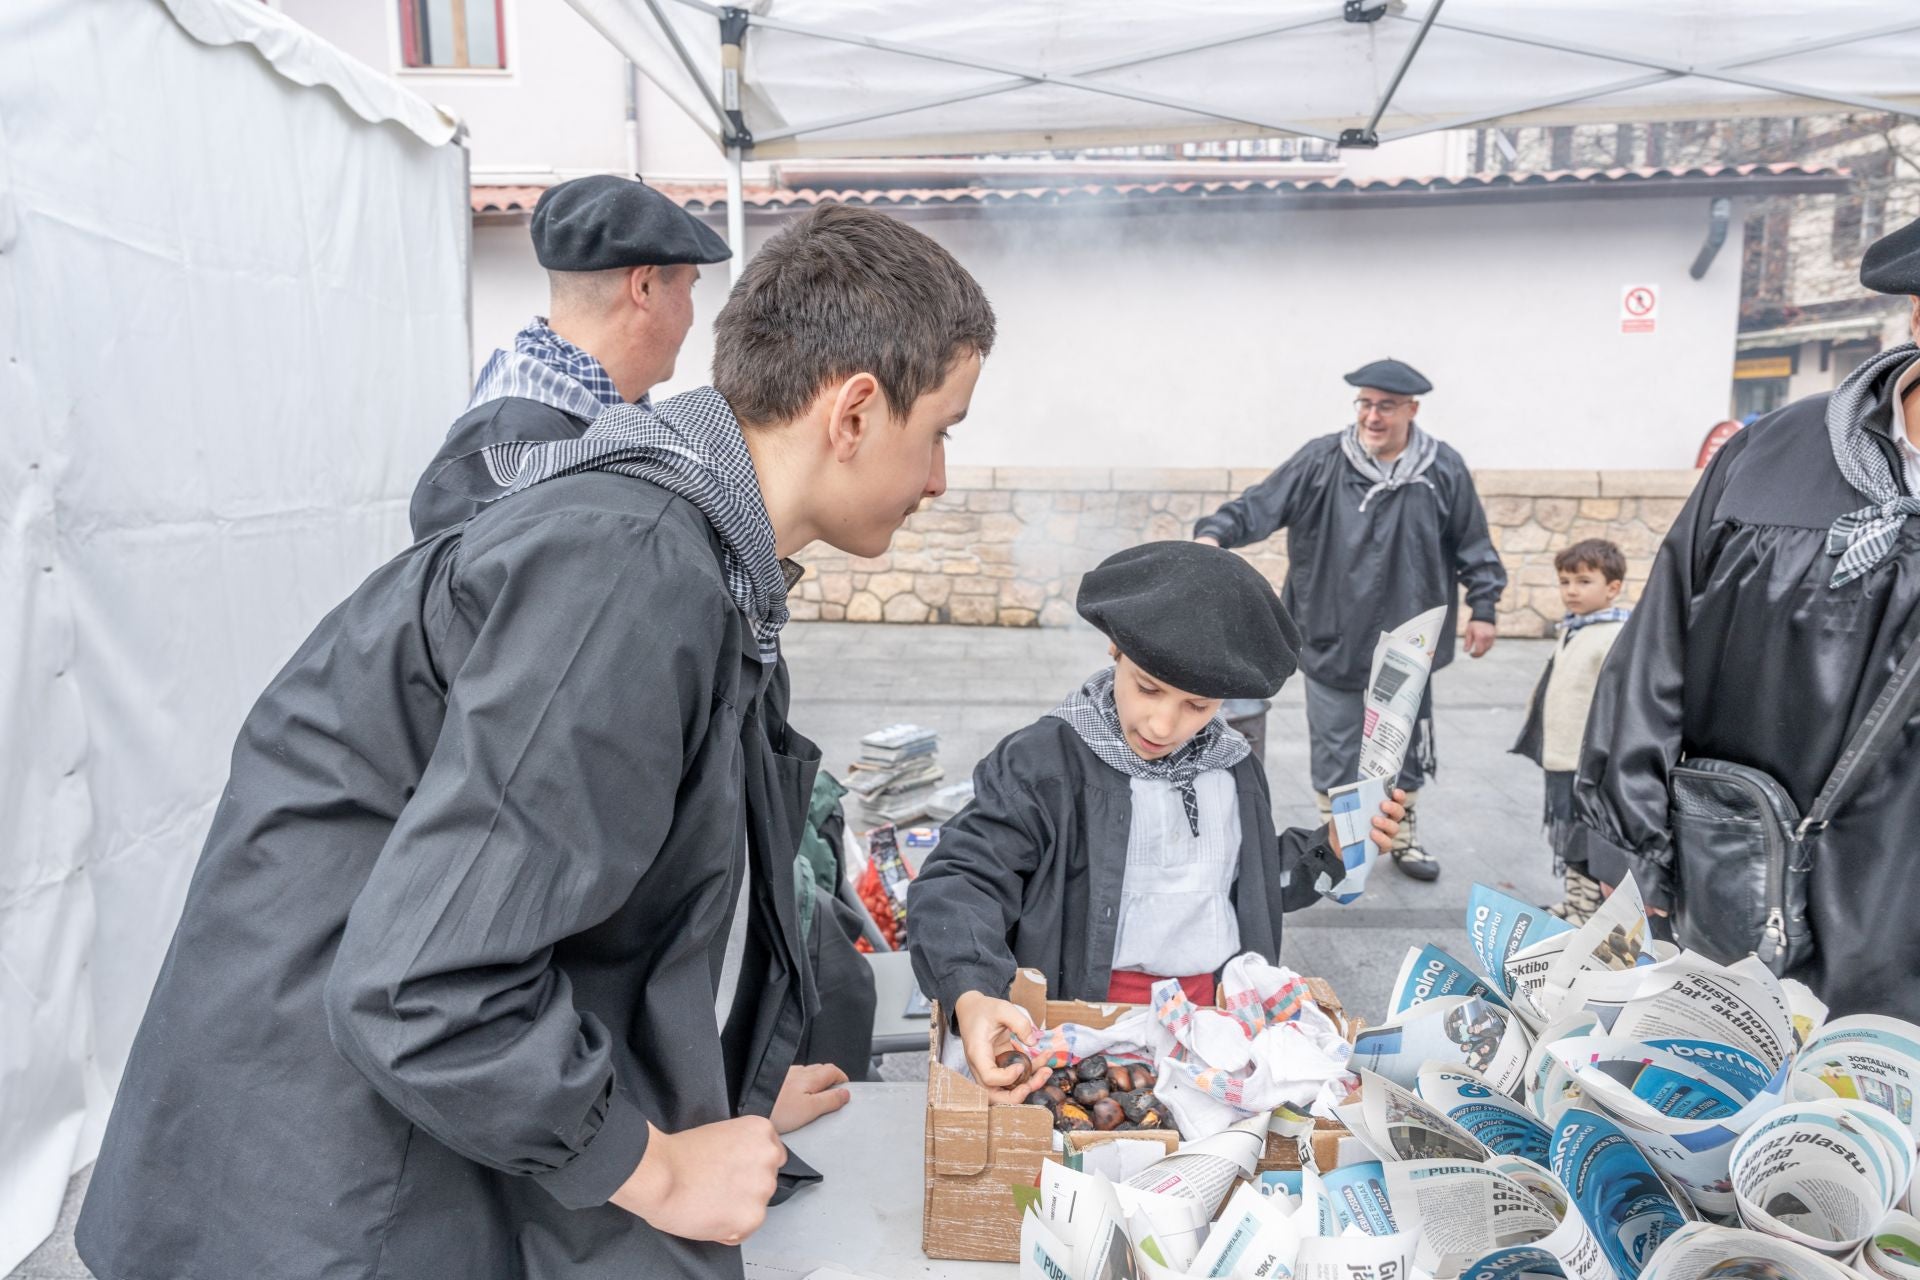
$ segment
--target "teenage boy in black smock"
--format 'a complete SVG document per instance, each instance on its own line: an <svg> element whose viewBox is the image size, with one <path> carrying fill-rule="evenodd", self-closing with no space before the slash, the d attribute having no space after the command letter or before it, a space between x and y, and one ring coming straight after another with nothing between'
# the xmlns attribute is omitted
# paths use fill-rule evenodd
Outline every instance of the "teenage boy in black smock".
<svg viewBox="0 0 1920 1280"><path fill-rule="evenodd" d="M879 555L910 510L945 488L944 437L965 412L995 325L974 280L929 238L876 212L825 206L798 219L759 251L717 322L714 384L655 406L608 410L580 440L504 445L455 461L439 480L487 503L479 515L400 554L324 619L254 706L235 745L232 772L124 1077L76 1236L99 1280L351 1278L740 1277L739 1241L761 1223L786 1154L778 1135L844 1102L840 1072L791 1067L812 1012L795 919L794 855L819 751L786 726L788 681L777 645L787 613L784 559L818 537L857 555Z"/></svg>
<svg viewBox="0 0 1920 1280"><path fill-rule="evenodd" d="M1258 542L1286 528L1289 568L1282 598L1305 632L1300 664L1305 683L1312 785L1323 816L1330 816L1329 790L1358 780L1367 682L1378 635L1436 606L1448 610L1433 663L1435 673L1451 661L1461 587L1467 599L1466 652L1477 659L1493 647L1497 604L1507 582L1471 474L1459 453L1418 426L1419 397L1433 388L1425 376L1399 360L1371 361L1344 377L1356 390L1354 426L1309 441L1268 477L1194 525L1195 539L1230 548ZM1440 865L1416 834L1418 792L1433 770L1431 683L1397 784L1408 792L1406 817L1391 855L1398 870L1420 881L1436 880Z"/></svg>
<svg viewBox="0 0 1920 1280"><path fill-rule="evenodd" d="M1685 755L1722 758L1764 770L1782 783L1804 814L1837 758L1920 629L1920 476L1920 352L1908 342L1869 359L1834 391L1792 403L1741 430L1712 461L1661 548L1645 590L1600 676L1575 793L1591 875L1613 885L1630 870L1653 908L1666 908L1692 888L1673 879L1668 811L1668 772ZM1813 841L1810 908L1817 953L1800 977L1838 1014L1873 1012L1920 1020L1920 860L1920 776L1911 726ZM1871 246L1862 264L1861 283L1885 294L1920 295L1920 221ZM1913 297L1909 323L1920 334L1920 296Z"/></svg>
<svg viewBox="0 0 1920 1280"><path fill-rule="evenodd" d="M975 770L976 799L948 824L912 888L912 959L920 985L953 1013L975 1078L1013 1100L1046 1077L995 1065L1007 1037L1025 1040L1032 1029L1024 1012L1004 998L1018 966L1038 969L1056 998L1145 1002L1155 980L1177 978L1196 1003L1213 1003L1215 977L1226 961L1248 950L1278 960L1282 912L1313 902L1316 874L1343 875L1326 830L1275 832L1268 785L1261 763L1219 713L1225 698L1270 698L1295 669L1300 633L1266 579L1237 555L1192 543L1160 541L1116 553L1083 578L1077 602L1081 614L1109 637L1113 662L1046 716L1002 741ZM1390 845L1401 810L1398 792L1373 822L1382 849Z"/></svg>
<svg viewBox="0 0 1920 1280"><path fill-rule="evenodd" d="M529 223L533 248L550 281L549 316L536 316L515 335L513 350L496 350L482 369L466 411L454 424L416 487L409 510L414 538L428 537L475 515L481 504L432 480L445 464L488 445L512 441L578 439L603 409L634 403L650 408L649 389L670 377L694 314L692 292L702 265L727 261L732 253L722 236L641 181L595 174L559 184L542 193Z"/></svg>

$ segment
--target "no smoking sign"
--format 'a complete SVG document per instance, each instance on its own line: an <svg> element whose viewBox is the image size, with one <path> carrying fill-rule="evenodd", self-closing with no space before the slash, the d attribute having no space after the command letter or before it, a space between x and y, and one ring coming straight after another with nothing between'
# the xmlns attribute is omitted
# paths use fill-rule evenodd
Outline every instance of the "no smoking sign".
<svg viewBox="0 0 1920 1280"><path fill-rule="evenodd" d="M1650 333L1655 332L1659 309L1658 287L1654 285L1627 285L1622 288L1620 311L1620 329L1622 333Z"/></svg>

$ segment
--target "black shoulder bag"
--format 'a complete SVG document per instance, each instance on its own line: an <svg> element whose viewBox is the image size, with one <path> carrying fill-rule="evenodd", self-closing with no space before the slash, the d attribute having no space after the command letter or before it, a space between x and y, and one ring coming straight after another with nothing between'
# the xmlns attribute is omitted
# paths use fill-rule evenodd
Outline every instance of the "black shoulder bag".
<svg viewBox="0 0 1920 1280"><path fill-rule="evenodd" d="M1721 759L1687 758L1670 775L1670 827L1674 844L1674 935L1679 944L1726 964L1753 952L1776 974L1784 974L1810 960L1817 946L1808 912L1808 889L1815 844L1836 810L1892 749L1920 697L1920 636L1916 638L1843 750L1834 768L1804 818L1781 783L1763 770Z"/></svg>

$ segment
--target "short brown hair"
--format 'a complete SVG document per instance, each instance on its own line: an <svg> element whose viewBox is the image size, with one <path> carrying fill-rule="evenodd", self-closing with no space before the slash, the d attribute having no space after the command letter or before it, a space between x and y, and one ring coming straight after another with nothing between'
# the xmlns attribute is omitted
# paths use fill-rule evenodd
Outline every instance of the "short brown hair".
<svg viewBox="0 0 1920 1280"><path fill-rule="evenodd" d="M1599 571L1608 583L1624 581L1626 566L1624 554L1616 544L1604 539L1587 539L1572 545L1555 555L1554 562L1555 572L1576 572L1583 568Z"/></svg>
<svg viewBox="0 0 1920 1280"><path fill-rule="evenodd" d="M749 262L716 321L713 383L743 422L765 424L788 421L801 415L824 386L864 371L874 375L892 411L905 416L920 397L940 385L958 358L988 355L996 335L993 311L978 283L941 245L899 220L870 209L825 204L801 216L762 246Z"/></svg>

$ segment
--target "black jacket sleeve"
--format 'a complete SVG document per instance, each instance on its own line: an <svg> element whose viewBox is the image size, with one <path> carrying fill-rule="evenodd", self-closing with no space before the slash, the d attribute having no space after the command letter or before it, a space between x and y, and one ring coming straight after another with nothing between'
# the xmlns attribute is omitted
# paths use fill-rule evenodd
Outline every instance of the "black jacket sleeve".
<svg viewBox="0 0 1920 1280"><path fill-rule="evenodd" d="M1471 619L1492 624L1497 618L1497 606L1507 584L1506 571L1492 543L1485 511L1466 465L1456 457L1453 462L1459 473L1445 535L1445 543L1451 550L1455 572L1464 588Z"/></svg>
<svg viewBox="0 0 1920 1280"><path fill-rule="evenodd" d="M391 1104L444 1144L479 1163L535 1177L568 1208L602 1204L631 1175L647 1146L648 1080L615 1079L605 1025L576 1008L567 975L551 963L555 945L604 921L628 901L673 824L684 764L706 732L728 607L718 582L704 591L679 540L637 517L589 513L541 520L503 534L457 569L452 592L473 643L450 676L446 717L427 767L351 910L325 988L333 1044Z"/></svg>
<svg viewBox="0 0 1920 1280"><path fill-rule="evenodd" d="M1292 523L1299 513L1299 506L1305 482L1313 468L1308 449L1302 449L1263 480L1195 523L1194 536L1214 536L1222 547L1230 548L1259 542Z"/></svg>
<svg viewBox="0 0 1920 1280"><path fill-rule="evenodd" d="M1742 432L1716 455L1662 544L1644 590L1602 670L1589 714L1575 790L1575 815L1589 876L1617 885L1629 870L1650 905L1670 906L1669 772L1682 754L1684 673L1690 603L1707 566L1714 512L1729 470L1751 437Z"/></svg>
<svg viewBox="0 0 1920 1280"><path fill-rule="evenodd" d="M940 841L912 885L909 929L912 964L921 989L951 1012L958 998L969 990L1004 998L1017 968L1009 938L1020 916L1024 890L1052 836L1052 821L1026 782L1017 777L1004 741L975 768L975 799L942 829Z"/></svg>

